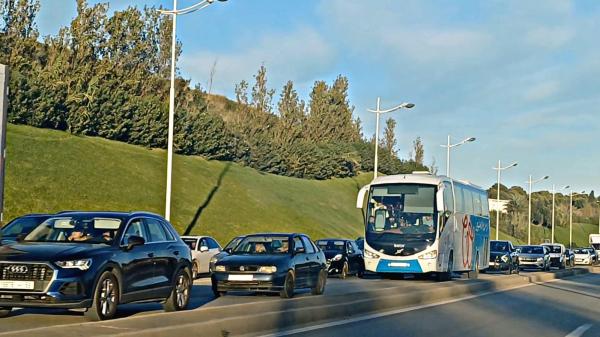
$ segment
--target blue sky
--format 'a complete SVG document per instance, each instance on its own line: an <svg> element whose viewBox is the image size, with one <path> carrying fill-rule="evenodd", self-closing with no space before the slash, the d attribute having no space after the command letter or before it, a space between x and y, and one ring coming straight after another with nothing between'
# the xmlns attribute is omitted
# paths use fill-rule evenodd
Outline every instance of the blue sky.
<svg viewBox="0 0 600 337"><path fill-rule="evenodd" d="M397 122L398 148L400 156L407 157L413 138L421 136L425 145L427 165L435 158L440 173L445 171L445 150L438 145L445 143L448 132L456 142L471 136L478 137L476 142L455 149L452 153L452 175L487 187L495 182L496 175L492 168L499 159L506 163L518 160L519 166L503 173L503 184L524 186L529 174L539 177L550 174L552 180L538 184L535 189L550 189L553 183L559 188L569 184L580 190L600 192L600 157L597 150L600 131L600 46L598 39L600 20L600 2L593 0L570 1L564 0L523 1L519 0L454 1L450 0L230 0L178 19L178 36L183 45L183 54L178 65L183 76L206 87L209 70L215 59L217 63L213 92L233 97L234 84L243 79L250 80L261 63L267 66L271 86L279 90L287 80L293 80L305 98L314 80L331 80L341 73L350 79L350 99L364 123L364 133L369 136L374 133L375 117L365 110L374 107L377 96L381 96L384 108L405 101L415 102L416 108L392 113ZM38 22L41 34L53 34L75 15L75 0L41 0L42 7ZM171 8L171 1L136 1L114 0L109 2L114 11L130 5L161 5ZM179 0L179 7L192 5L195 0Z"/></svg>

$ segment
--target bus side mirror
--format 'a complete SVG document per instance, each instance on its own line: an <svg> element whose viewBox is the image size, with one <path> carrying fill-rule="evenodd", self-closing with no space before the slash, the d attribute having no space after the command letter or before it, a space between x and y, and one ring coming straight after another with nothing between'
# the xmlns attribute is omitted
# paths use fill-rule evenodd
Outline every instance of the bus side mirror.
<svg viewBox="0 0 600 337"><path fill-rule="evenodd" d="M356 208L361 209L363 208L364 202L365 197L369 189L370 185L364 185L359 191L357 197L356 204Z"/></svg>

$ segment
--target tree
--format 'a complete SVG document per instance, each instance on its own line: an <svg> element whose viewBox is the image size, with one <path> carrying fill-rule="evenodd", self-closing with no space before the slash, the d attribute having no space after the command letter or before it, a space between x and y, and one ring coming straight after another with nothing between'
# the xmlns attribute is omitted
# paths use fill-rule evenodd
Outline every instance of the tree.
<svg viewBox="0 0 600 337"><path fill-rule="evenodd" d="M302 137L303 130L303 126L305 119L304 111L305 107L305 103L299 99L298 95L293 86L293 81L288 81L283 88L278 105L279 117L274 138L277 143L288 146L294 143Z"/></svg>
<svg viewBox="0 0 600 337"><path fill-rule="evenodd" d="M413 142L413 149L412 153L414 154L413 161L419 165L423 165L424 155L424 147L423 145L420 137L417 137Z"/></svg>
<svg viewBox="0 0 600 337"><path fill-rule="evenodd" d="M397 142L395 134L395 129L396 123L394 119L390 117L386 121L386 125L384 131L384 137L382 141L381 147L392 156L396 155L395 149Z"/></svg>

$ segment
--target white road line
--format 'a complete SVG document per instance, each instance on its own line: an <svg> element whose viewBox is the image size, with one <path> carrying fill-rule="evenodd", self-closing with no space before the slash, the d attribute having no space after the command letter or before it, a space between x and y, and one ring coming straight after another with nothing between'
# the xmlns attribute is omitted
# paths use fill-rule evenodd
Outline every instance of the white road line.
<svg viewBox="0 0 600 337"><path fill-rule="evenodd" d="M260 336L261 337L281 337L327 328L358 322L384 317L398 314L417 310L449 304L467 300L492 294L504 292L531 286L536 285L535 283L532 283L495 291L491 291L473 295L428 304L409 307L373 314L366 315L357 317L309 326L309 327L298 328ZM570 337L574 336L566 336Z"/></svg>
<svg viewBox="0 0 600 337"><path fill-rule="evenodd" d="M592 327L592 324L584 324L573 331L567 335L565 336L568 337L580 337L588 330Z"/></svg>

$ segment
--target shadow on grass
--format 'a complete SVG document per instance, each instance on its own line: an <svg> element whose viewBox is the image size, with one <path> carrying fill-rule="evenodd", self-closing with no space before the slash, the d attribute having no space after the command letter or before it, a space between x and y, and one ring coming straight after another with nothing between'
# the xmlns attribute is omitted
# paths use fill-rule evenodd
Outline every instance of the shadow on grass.
<svg viewBox="0 0 600 337"><path fill-rule="evenodd" d="M219 189L222 183L222 180L229 170L231 166L231 162L228 162L223 169L219 175L215 186L213 187L204 201L198 208L192 220L182 235L189 235L196 225L202 213L210 203L212 199L216 193Z"/></svg>

